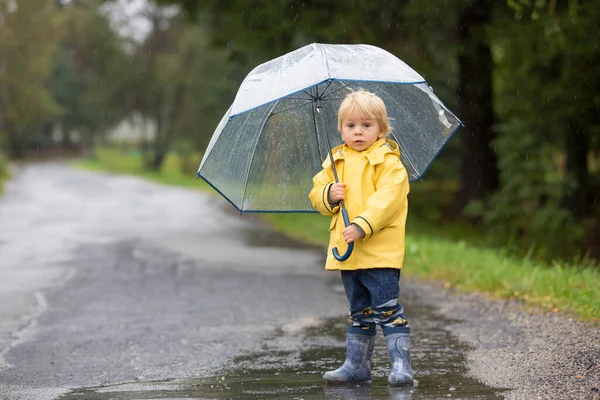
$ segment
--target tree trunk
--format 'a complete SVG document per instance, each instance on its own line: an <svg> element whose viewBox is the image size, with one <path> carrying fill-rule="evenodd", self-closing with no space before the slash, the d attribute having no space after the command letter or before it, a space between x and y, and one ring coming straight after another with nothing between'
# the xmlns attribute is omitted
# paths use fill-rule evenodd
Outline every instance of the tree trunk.
<svg viewBox="0 0 600 400"><path fill-rule="evenodd" d="M151 147L152 149L151 157L148 158L147 168L154 171L160 171L169 146L168 133L168 127L167 127L162 114L158 111L154 114L159 116L156 120L156 135Z"/></svg>
<svg viewBox="0 0 600 400"><path fill-rule="evenodd" d="M5 131L6 147L7 151L10 158L19 159L24 159L27 151L24 136L14 132L9 129L6 133Z"/></svg>
<svg viewBox="0 0 600 400"><path fill-rule="evenodd" d="M167 149L163 147L160 148L157 148L154 153L154 157L152 163L152 169L158 171L162 168L162 164L166 155Z"/></svg>
<svg viewBox="0 0 600 400"><path fill-rule="evenodd" d="M458 59L459 69L459 116L465 124L465 128L459 132L462 148L459 188L456 199L456 206L462 210L472 200L481 200L486 198L499 187L499 178L497 166L497 157L491 143L495 137L492 127L494 120L492 89L492 73L493 63L490 49L485 31L490 22L492 4L491 0L477 0L471 2L461 13L459 18L458 35L460 46Z"/></svg>
<svg viewBox="0 0 600 400"><path fill-rule="evenodd" d="M153 166L155 170L160 170L167 154L174 134L173 129L173 123L176 119L177 113L183 108L183 97L185 89L184 85L179 84L166 89L164 99L159 111L156 111L157 115L160 112L160 118L158 118L157 135L154 147L154 155Z"/></svg>
<svg viewBox="0 0 600 400"><path fill-rule="evenodd" d="M569 188L571 188L564 199L564 206L572 212L576 217L584 217L590 214L591 209L590 204L588 170L588 154L590 142L586 132L580 129L576 129L573 132L569 132L566 136L566 172Z"/></svg>

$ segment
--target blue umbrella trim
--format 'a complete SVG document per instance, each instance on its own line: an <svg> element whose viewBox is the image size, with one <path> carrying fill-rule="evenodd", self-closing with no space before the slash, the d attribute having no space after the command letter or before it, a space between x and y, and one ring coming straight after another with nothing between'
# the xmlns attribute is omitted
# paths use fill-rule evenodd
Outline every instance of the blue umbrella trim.
<svg viewBox="0 0 600 400"><path fill-rule="evenodd" d="M224 198L238 211L239 211L240 215L244 213L317 213L317 210L244 210L240 208L227 196L214 185L207 179L198 172L195 179L201 178L210 186L220 195Z"/></svg>
<svg viewBox="0 0 600 400"><path fill-rule="evenodd" d="M448 137L447 139L441 147L440 149L432 159L430 162L420 175L412 180L408 181L412 183L418 180L422 182L422 178L430 167L435 159L437 158L448 142L456 133L461 126L464 127L464 125L459 119L459 125L456 126L453 131Z"/></svg>

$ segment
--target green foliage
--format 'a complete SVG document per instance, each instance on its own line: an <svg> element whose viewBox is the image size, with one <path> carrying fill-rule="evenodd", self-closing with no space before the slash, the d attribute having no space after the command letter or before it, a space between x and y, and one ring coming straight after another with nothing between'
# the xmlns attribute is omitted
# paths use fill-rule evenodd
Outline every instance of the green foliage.
<svg viewBox="0 0 600 400"><path fill-rule="evenodd" d="M564 258L588 250L586 239L599 209L581 210L590 203L586 197L594 190L593 181L597 172L586 167L586 154L598 152L598 144L592 139L598 135L598 122L594 115L600 106L598 95L585 95L599 90L600 74L595 66L600 59L600 49L587 38L600 34L596 21L600 15L600 8L587 3L577 8L552 8L555 3L521 1L512 3L517 13L517 18L500 19L492 32L496 65L496 108L503 122L497 126L499 136L495 143L499 159L502 187L488 202L472 204L468 211L483 218L493 242L498 245L506 245L514 252L548 259L557 257ZM573 151L583 147L583 158L580 169L569 168L580 156ZM578 191L583 193L583 200L573 206L568 206L569 198L577 196Z"/></svg>
<svg viewBox="0 0 600 400"><path fill-rule="evenodd" d="M58 48L54 56L54 69L47 83L56 103L61 107L61 115L53 120L53 124L60 128L68 142L70 133L77 132L86 142L91 142L95 136L99 136L109 127L125 116L123 105L124 101L120 98L122 82L121 77L126 66L127 57L117 34L111 30L108 20L93 7L66 7L57 13L63 34Z"/></svg>
<svg viewBox="0 0 600 400"><path fill-rule="evenodd" d="M0 151L0 194L4 193L3 192L4 181L8 178L9 174L9 166L6 158L2 151L1 153Z"/></svg>
<svg viewBox="0 0 600 400"><path fill-rule="evenodd" d="M204 150L218 122L232 100L239 80L230 78L236 73L236 66L227 63L228 51L209 48L208 32L203 27L187 23L177 14L158 8L153 11L154 30L143 42L133 46L132 65L128 72L127 86L131 102L131 111L141 114L145 120L153 122L156 127L156 135L152 138L142 140L140 148L147 168L157 170L161 168L163 157L168 151L175 149L189 156L193 153Z"/></svg>
<svg viewBox="0 0 600 400"><path fill-rule="evenodd" d="M172 55L164 62L170 66L164 79L165 85L178 85L182 88L181 95L181 106L177 111L173 126L173 130L178 139L177 148L181 153L204 151L217 125L225 111L233 99L238 86L239 71L236 66L227 62L228 50L211 49L206 30L200 26L186 25L179 38L177 54Z"/></svg>
<svg viewBox="0 0 600 400"><path fill-rule="evenodd" d="M37 0L25 0L17 2L0 1L0 130L5 134L5 144L9 153L14 156L23 157L32 138L32 132L38 133L45 120L56 115L59 110L44 84L52 68L52 58L59 32L59 28L52 4L46 1L42 7Z"/></svg>
<svg viewBox="0 0 600 400"><path fill-rule="evenodd" d="M64 132L66 144L70 144L69 136L76 133L85 141L91 141L92 137L107 128L123 115L117 96L124 56L122 44L108 25L108 21L98 11L99 2L87 2L85 6L76 4L59 6L59 2L45 2L42 7L38 1L24 0L17 2L0 2L0 111L0 131L4 132L7 151L13 157L23 157L32 150L55 145L53 135L58 130Z"/></svg>

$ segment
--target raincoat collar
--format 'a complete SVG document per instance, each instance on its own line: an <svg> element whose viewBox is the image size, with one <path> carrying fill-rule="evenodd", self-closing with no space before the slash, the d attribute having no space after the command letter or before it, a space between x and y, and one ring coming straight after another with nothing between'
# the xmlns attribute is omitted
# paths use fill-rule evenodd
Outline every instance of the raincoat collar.
<svg viewBox="0 0 600 400"><path fill-rule="evenodd" d="M361 152L368 160L371 165L376 165L383 162L385 155L389 153L395 154L400 157L399 147L397 143L388 139L382 138L377 141L367 149ZM353 151L345 143L332 149L334 162L341 159L345 159L347 153ZM327 167L331 164L328 156L322 164L323 169Z"/></svg>

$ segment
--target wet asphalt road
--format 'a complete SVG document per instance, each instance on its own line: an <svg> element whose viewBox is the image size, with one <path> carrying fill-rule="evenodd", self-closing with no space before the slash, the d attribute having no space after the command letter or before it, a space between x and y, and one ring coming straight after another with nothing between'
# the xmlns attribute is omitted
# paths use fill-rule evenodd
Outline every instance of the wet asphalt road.
<svg viewBox="0 0 600 400"><path fill-rule="evenodd" d="M76 170L63 163L45 163L17 167L0 204L0 399L97 399L258 398L496 398L497 392L466 377L465 358L467 348L443 328L448 324L433 310L408 297L404 307L420 315L412 326L423 333L415 337L414 365L422 384L414 391L390 391L384 383L389 363L380 337L376 350L373 386L358 388L328 388L323 385L320 374L342 362L346 301L337 274L323 271L323 251L289 242L256 221L230 212L222 199L194 191L163 186L134 178Z"/></svg>

